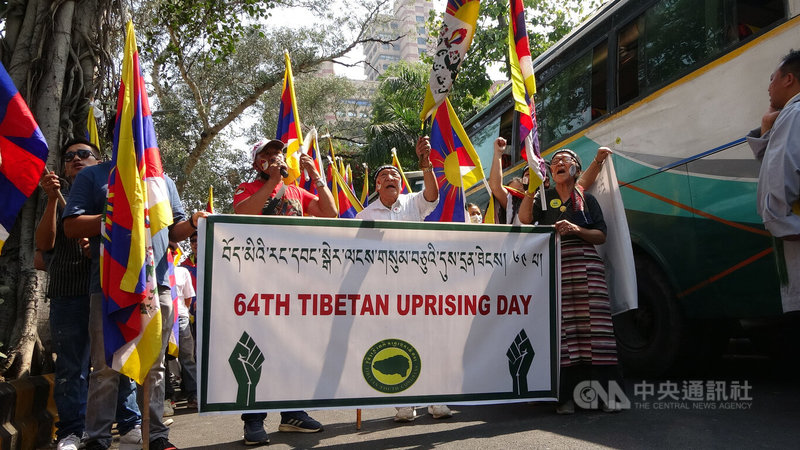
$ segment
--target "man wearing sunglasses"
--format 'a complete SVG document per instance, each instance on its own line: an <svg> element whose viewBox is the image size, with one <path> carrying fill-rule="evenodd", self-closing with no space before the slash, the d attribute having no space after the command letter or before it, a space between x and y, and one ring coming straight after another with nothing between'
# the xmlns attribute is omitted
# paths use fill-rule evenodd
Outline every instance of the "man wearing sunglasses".
<svg viewBox="0 0 800 450"><path fill-rule="evenodd" d="M75 179L70 196L63 214L64 232L68 238L89 238L92 257L90 288L90 357L94 371L90 374L86 424L87 439L86 450L107 449L112 441L111 431L118 389L116 381L118 373L106 365L104 346L103 323L103 298L100 280L100 233L108 191L108 178L114 164L109 161L83 169ZM176 448L168 439L169 430L163 420L165 387L164 372L164 355L174 319L168 274L167 251L169 240L178 242L185 239L197 229L198 220L209 215L204 211L198 211L187 218L174 182L165 173L164 184L172 212L173 223L169 226L168 233L158 233L152 237L153 253L155 260L155 272L162 317L162 341L158 361L147 375L151 388L149 398L143 399L139 407L148 407L150 412L149 445L150 450L163 450Z"/></svg>
<svg viewBox="0 0 800 450"><path fill-rule="evenodd" d="M78 138L68 141L62 148L65 180L54 173L44 174L40 183L48 198L45 211L36 229L36 246L45 256L49 278L47 294L51 300L50 323L56 355L54 397L59 415L57 426L58 450L77 450L81 445L80 438L83 434L88 390L89 366L89 283L91 264L88 238L72 239L66 237L59 213L58 193L69 199L70 186L80 171L99 163L99 150L87 140ZM141 444L140 424L142 419L135 401L136 395L135 386L129 378L120 376L117 402L122 406L117 409L117 421L122 444Z"/></svg>

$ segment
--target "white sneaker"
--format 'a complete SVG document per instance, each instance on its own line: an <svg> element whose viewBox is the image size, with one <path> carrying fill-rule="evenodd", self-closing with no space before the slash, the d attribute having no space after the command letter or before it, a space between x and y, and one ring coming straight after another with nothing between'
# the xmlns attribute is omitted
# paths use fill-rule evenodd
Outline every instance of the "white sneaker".
<svg viewBox="0 0 800 450"><path fill-rule="evenodd" d="M171 418L166 418L168 419L163 420L163 425L165 426L169 426L173 424L174 422L175 421Z"/></svg>
<svg viewBox="0 0 800 450"><path fill-rule="evenodd" d="M416 416L416 411L414 407L397 407L396 409L397 411L393 421L398 422L410 422L415 420L417 415Z"/></svg>
<svg viewBox="0 0 800 450"><path fill-rule="evenodd" d="M80 447L81 441L79 437L73 434L71 434L58 441L57 450L78 450Z"/></svg>
<svg viewBox="0 0 800 450"><path fill-rule="evenodd" d="M142 434L140 425L137 425L127 433L120 437L119 446L120 450L141 450L143 446Z"/></svg>
<svg viewBox="0 0 800 450"><path fill-rule="evenodd" d="M428 413L435 419L441 419L448 418L452 417L452 413L448 406L444 405L429 405L428 408Z"/></svg>
<svg viewBox="0 0 800 450"><path fill-rule="evenodd" d="M174 414L174 408L173 403L170 399L165 399L164 402L164 406L163 417L167 417L175 415Z"/></svg>

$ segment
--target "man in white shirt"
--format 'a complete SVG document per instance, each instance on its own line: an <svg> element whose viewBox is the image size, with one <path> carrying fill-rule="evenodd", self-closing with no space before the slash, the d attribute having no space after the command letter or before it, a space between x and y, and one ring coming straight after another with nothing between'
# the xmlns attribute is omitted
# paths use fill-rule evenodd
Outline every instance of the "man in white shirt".
<svg viewBox="0 0 800 450"><path fill-rule="evenodd" d="M409 194L401 194L402 188L402 178L398 169L391 165L380 166L375 173L375 186L380 200L371 203L355 216L359 219L372 220L390 220L421 221L436 208L439 200L439 191L438 186L429 157L431 148L428 136L417 139L416 152L419 162L419 168L423 173L424 187L423 191Z"/></svg>
<svg viewBox="0 0 800 450"><path fill-rule="evenodd" d="M375 173L375 186L380 199L372 203L356 215L356 219L377 220L389 220L422 221L436 208L439 200L439 193L438 184L433 173L433 168L429 158L431 147L429 138L425 136L418 139L415 150L419 161L419 169L423 171L424 187L423 191L409 194L401 194L402 188L402 178L398 169L391 165L380 166ZM398 422L412 422L417 416L415 407L398 407L394 420ZM436 419L448 418L452 416L450 409L445 405L430 405L427 410Z"/></svg>
<svg viewBox="0 0 800 450"><path fill-rule="evenodd" d="M177 260L174 268L175 288L174 294L177 298L177 308L179 328L179 354L178 358L181 368L181 375L184 391L186 395L188 408L197 408L197 393L195 347L194 340L190 329L189 310L192 299L196 294L192 282L191 275L186 267L178 266ZM170 246L178 246L171 242Z"/></svg>

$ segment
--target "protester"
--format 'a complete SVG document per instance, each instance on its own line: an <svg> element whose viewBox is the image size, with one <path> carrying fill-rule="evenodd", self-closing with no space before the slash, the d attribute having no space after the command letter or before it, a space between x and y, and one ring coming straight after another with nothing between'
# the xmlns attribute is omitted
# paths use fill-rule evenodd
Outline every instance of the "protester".
<svg viewBox="0 0 800 450"><path fill-rule="evenodd" d="M509 184L510 190L502 184L503 178L503 165L502 161L506 151L506 140L499 136L494 143L494 155L490 169L489 180L489 186L492 194L498 202L497 209L497 223L514 224L519 226L519 221L517 215L522 198L528 186L527 182L518 177L513 178ZM525 169L525 177L528 178L528 171Z"/></svg>
<svg viewBox="0 0 800 450"><path fill-rule="evenodd" d="M256 180L248 183L242 183L235 192L233 201L235 214L299 216L306 214L319 217L338 217L338 212L331 193L314 166L312 158L307 155L300 155L300 167L317 187L318 197L302 188L282 183L282 175L286 173L287 167L283 153L284 145L280 140L263 140L252 146L251 155L253 167L258 173ZM301 432L310 433L323 431L323 426L304 411L281 411L281 421L278 430L282 432ZM269 438L264 426L267 413L247 413L240 416L244 422L244 445L256 445L269 443Z"/></svg>
<svg viewBox="0 0 800 450"><path fill-rule="evenodd" d="M47 196L47 204L43 215L36 229L36 241L37 253L42 255L44 265L49 274L47 296L51 299L50 310L50 323L55 355L55 379L53 395L59 417L57 428L58 450L76 450L82 446L81 438L84 433L89 374L89 311L90 303L89 288L91 261L88 253L89 239L70 239L65 236L59 210L59 191L65 199L70 197L70 185L81 170L99 164L99 149L93 144L81 138L68 141L60 150L64 162L66 179L62 179L53 173L45 174L39 183ZM141 447L140 413L135 401L136 391L130 378L120 375L119 380L116 421L122 447L132 445Z"/></svg>
<svg viewBox="0 0 800 450"><path fill-rule="evenodd" d="M768 90L770 105L763 117L761 127L751 131L747 138L756 159L761 162L757 192L757 209L766 229L775 237L774 244L778 258L781 296L784 312L800 310L800 94L800 50L791 50L781 61L771 75Z"/></svg>
<svg viewBox="0 0 800 450"><path fill-rule="evenodd" d="M189 237L191 253L182 261L180 265L188 270L189 274L190 274L192 286L196 294L197 290L197 241L198 237L196 231ZM195 348L196 346L196 295L191 300L189 308L190 329L193 337L195 340Z"/></svg>
<svg viewBox="0 0 800 450"><path fill-rule="evenodd" d="M415 150L419 161L419 168L423 173L424 189L418 193L402 194L402 178L398 169L391 165L385 165L378 168L374 175L374 183L379 198L356 215L357 219L376 220L390 220L423 221L427 215L434 211L439 201L439 189L429 157L431 149L429 137L425 136L418 139ZM398 422L409 422L415 420L417 416L415 407L398 407L394 420ZM428 412L436 419L448 418L453 415L447 405L429 405Z"/></svg>
<svg viewBox="0 0 800 450"><path fill-rule="evenodd" d="M118 373L106 365L103 335L103 298L100 280L100 232L108 190L108 177L114 165L111 161L83 169L76 178L63 215L65 236L72 238L90 238L92 265L89 330L90 334L90 358L94 369L90 376L86 420L87 450L104 449L110 447L113 412L117 408ZM152 240L157 285L162 317L162 344L159 357L147 376L150 387L149 399L141 399L140 409L146 405L149 409L149 449L154 450L172 449L176 447L168 441L169 430L163 421L164 395L164 355L174 319L166 261L168 240L183 240L195 230L199 219L209 214L205 212L196 212L187 220L174 183L165 173L164 177L173 216L173 223L169 228L168 238L164 233L154 236Z"/></svg>
<svg viewBox="0 0 800 450"><path fill-rule="evenodd" d="M472 223L482 223L483 219L480 207L473 203L468 203L464 206L468 214L469 222Z"/></svg>
<svg viewBox="0 0 800 450"><path fill-rule="evenodd" d="M195 347L194 340L189 325L189 308L195 295L192 278L188 270L184 267L176 265L174 268L175 288L174 294L177 298L177 309L179 328L179 338L178 347L179 351L178 360L180 367L182 386L182 392L186 395L187 408L197 409L197 393ZM170 402L169 406L174 408L174 395L167 379L166 384L165 402ZM170 242L170 248L176 250L179 246L174 242Z"/></svg>
<svg viewBox="0 0 800 450"><path fill-rule="evenodd" d="M528 194L520 206L519 220L525 224L553 225L561 238L561 270L562 274L561 291L561 361L560 404L557 409L558 414L574 414L573 390L580 381L596 380L602 383L619 380L615 335L613 329L603 261L594 246L606 242L606 225L599 205L593 196L585 192L577 182L581 169L581 164L577 155L569 149L561 149L554 153L550 167L556 187L545 192L546 209L542 209L541 196ZM617 409L603 404L603 409L610 412Z"/></svg>

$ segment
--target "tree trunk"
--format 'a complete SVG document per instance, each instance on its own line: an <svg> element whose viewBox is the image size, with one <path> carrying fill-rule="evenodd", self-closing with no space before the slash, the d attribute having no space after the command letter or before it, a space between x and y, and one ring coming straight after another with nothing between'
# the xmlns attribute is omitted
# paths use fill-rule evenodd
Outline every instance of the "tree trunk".
<svg viewBox="0 0 800 450"><path fill-rule="evenodd" d="M110 2L106 0L39 0L16 0L8 3L6 34L0 47L6 50L1 56L12 79L29 106L49 146L47 166L58 171L61 165L59 146L76 131L85 129L87 104L98 69L96 53L91 50L91 40L105 23L100 20L100 11L108 12ZM46 274L33 268L34 246L34 230L43 207L43 198L36 190L23 207L0 257L0 353L0 380L27 375L36 370L52 370L49 332L48 305L45 300Z"/></svg>

